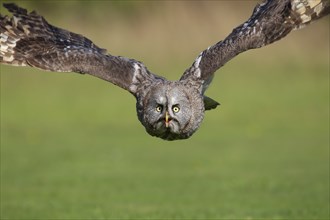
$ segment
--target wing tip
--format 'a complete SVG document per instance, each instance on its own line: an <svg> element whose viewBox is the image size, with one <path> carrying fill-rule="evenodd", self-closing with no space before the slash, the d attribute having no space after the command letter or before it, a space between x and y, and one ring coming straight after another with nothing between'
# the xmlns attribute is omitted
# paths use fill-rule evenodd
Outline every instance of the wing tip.
<svg viewBox="0 0 330 220"><path fill-rule="evenodd" d="M16 14L16 13L19 14L27 14L27 10L18 6L17 4L13 3L3 3L3 6L10 12Z"/></svg>
<svg viewBox="0 0 330 220"><path fill-rule="evenodd" d="M312 22L321 18L329 14L330 12L330 5L329 0L304 0L306 1L300 0L292 0L291 4L291 8L293 16L293 18L294 18L298 19L292 22L296 24L296 29L304 27Z"/></svg>

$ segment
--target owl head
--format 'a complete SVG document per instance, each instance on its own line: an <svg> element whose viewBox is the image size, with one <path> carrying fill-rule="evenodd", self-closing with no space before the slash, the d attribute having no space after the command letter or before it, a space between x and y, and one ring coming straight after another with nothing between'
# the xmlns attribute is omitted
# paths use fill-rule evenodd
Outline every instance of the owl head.
<svg viewBox="0 0 330 220"><path fill-rule="evenodd" d="M141 123L145 126L146 130L150 135L159 137L166 140L170 140L185 139L191 136L196 131L203 119L204 115L204 104L202 95L196 90L183 85L179 82L170 82L166 82L157 84L148 89L144 96L137 103L138 116Z"/></svg>

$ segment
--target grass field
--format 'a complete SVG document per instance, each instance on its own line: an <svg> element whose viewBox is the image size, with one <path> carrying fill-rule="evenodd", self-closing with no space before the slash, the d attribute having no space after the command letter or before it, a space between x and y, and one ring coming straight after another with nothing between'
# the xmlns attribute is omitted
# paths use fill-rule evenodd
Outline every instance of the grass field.
<svg viewBox="0 0 330 220"><path fill-rule="evenodd" d="M174 219L329 219L329 22L321 21L268 48L248 52L227 64L218 74L207 94L223 104L216 110L208 112L201 127L192 138L184 141L168 142L149 136L136 118L135 100L129 93L96 78L74 74L45 72L29 68L17 68L1 65L1 219ZM173 47L162 52L147 55L148 49L157 51L157 39L153 39L153 46L145 43L146 51L142 51L142 59L152 70L176 80L202 48L202 41L195 46L193 35L182 48L191 48L184 59ZM115 31L106 29L105 33L122 31L126 35L114 47L119 51L120 45L127 41L133 43L122 50L139 59L138 48L133 47L134 39L126 27L114 27ZM77 27L82 34L93 27L87 26ZM100 46L111 48L111 40ZM60 22L66 18L60 17L57 25L69 25ZM103 43L102 36L95 40ZM189 9L185 16L192 16ZM313 38L316 32L319 38Z"/></svg>

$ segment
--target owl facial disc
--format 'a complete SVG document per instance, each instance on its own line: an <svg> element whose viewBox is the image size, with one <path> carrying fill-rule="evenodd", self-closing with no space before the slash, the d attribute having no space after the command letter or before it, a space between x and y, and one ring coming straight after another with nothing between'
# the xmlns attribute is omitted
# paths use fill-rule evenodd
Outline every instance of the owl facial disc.
<svg viewBox="0 0 330 220"><path fill-rule="evenodd" d="M145 127L147 132L151 135L167 140L185 139L191 136L198 128L203 118L204 112L204 107L203 98L198 91L191 87L187 87L179 81L173 82L166 81L149 88L150 90L144 94L143 99L137 101L138 116L141 122Z"/></svg>

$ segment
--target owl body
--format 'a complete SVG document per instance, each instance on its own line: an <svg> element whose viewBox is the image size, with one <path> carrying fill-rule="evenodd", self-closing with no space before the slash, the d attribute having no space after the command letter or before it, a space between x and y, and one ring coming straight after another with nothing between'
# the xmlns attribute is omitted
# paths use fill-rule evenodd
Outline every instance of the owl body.
<svg viewBox="0 0 330 220"><path fill-rule="evenodd" d="M330 14L330 0L265 0L255 7L250 18L245 22L237 27L223 40L209 47L200 53L190 67L188 67L178 81L170 81L149 71L145 65L137 60L109 54L106 50L99 47L86 37L51 25L41 16L34 11L30 13L25 9L21 8L14 4L8 3L3 4L14 16L0 15L0 63L16 66L30 66L49 71L64 72L75 72L94 76L114 84L126 90L136 97L137 117L149 134L167 140L188 139L199 127L204 117L204 111L216 108L219 103L204 95L217 70L239 54L251 49L259 48L280 40L292 31L303 27L318 19Z"/></svg>
<svg viewBox="0 0 330 220"><path fill-rule="evenodd" d="M148 133L153 136L159 137L166 140L188 139L199 127L204 117L204 113L205 109L204 105L203 96L200 91L194 87L187 86L183 81L171 81L163 80L156 83L151 84L148 88L144 89L142 94L137 97L137 102L136 106L138 118L145 128Z"/></svg>

